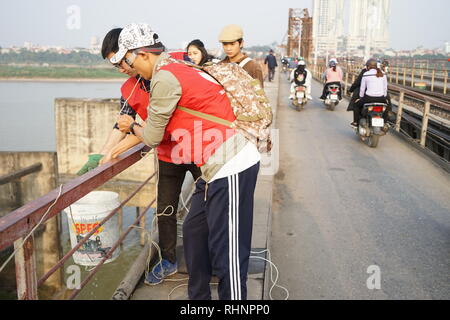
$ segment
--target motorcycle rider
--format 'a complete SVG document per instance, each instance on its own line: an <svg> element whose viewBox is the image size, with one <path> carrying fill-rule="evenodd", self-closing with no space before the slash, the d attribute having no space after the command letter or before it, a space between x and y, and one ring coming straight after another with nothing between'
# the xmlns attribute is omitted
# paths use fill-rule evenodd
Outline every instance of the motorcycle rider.
<svg viewBox="0 0 450 320"><path fill-rule="evenodd" d="M349 90L349 92L353 94L348 107L346 111L353 111L353 122L350 124L353 126L357 126L359 117L360 109L357 105L359 101L360 97L360 92L361 82L365 73L368 71L367 66L370 60L367 60L366 64L353 84ZM392 109L391 98L388 92L387 97L388 106L385 115L385 120L395 121L395 114L392 113ZM385 59L381 63L381 70L386 73L389 69L389 61ZM377 60L377 64L381 62Z"/></svg>
<svg viewBox="0 0 450 320"><path fill-rule="evenodd" d="M357 102L360 98L360 92L361 82L364 75L368 70L366 66L364 66L360 73L354 82L349 90L349 92L353 94L352 95L350 102L348 106L347 111L353 111L353 121L351 124L352 126L356 126L358 125L357 121L359 112L359 109L357 105Z"/></svg>
<svg viewBox="0 0 450 320"><path fill-rule="evenodd" d="M381 63L381 67L382 71L386 73L387 74L389 73L390 65L389 61L387 59L383 59Z"/></svg>
<svg viewBox="0 0 450 320"><path fill-rule="evenodd" d="M354 124L357 125L359 121L361 115L361 111L364 104L377 102L380 103L388 103L387 99L388 91L388 82L385 73L381 70L381 66L376 59L368 59L366 66L367 70L362 77L360 89L359 93L360 99L354 106L356 119Z"/></svg>
<svg viewBox="0 0 450 320"><path fill-rule="evenodd" d="M320 98L320 99L325 101L327 93L329 84L330 85L338 85L339 87L339 92L338 94L339 100L342 100L342 87L341 83L343 80L343 72L341 68L337 66L337 64L336 59L331 59L328 64L329 68L325 71L322 77L326 82L324 86L323 92L321 97Z"/></svg>
<svg viewBox="0 0 450 320"><path fill-rule="evenodd" d="M306 67L306 63L304 60L300 60L298 64L297 68L292 71L290 76L291 86L290 90L291 94L289 98L291 100L295 99L296 87L299 86L304 86L306 89L306 96L308 100L312 100L311 91L311 86L312 74Z"/></svg>

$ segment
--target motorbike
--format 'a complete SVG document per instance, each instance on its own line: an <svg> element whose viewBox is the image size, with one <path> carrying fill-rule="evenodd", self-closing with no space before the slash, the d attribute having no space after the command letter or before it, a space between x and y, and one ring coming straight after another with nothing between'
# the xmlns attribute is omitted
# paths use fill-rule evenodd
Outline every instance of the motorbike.
<svg viewBox="0 0 450 320"><path fill-rule="evenodd" d="M293 100L292 101L293 105L296 107L297 111L300 111L305 108L304 107L308 101L306 94L306 87L304 86L296 86L295 89L295 96Z"/></svg>
<svg viewBox="0 0 450 320"><path fill-rule="evenodd" d="M380 137L386 135L389 129L389 125L384 121L384 114L387 108L387 103L368 103L363 106L361 113L361 118L359 122L358 127L353 127L356 133L360 138L364 142L371 148L376 148L378 145Z"/></svg>
<svg viewBox="0 0 450 320"><path fill-rule="evenodd" d="M288 66L285 64L284 63L282 67L282 71L285 75L288 71Z"/></svg>
<svg viewBox="0 0 450 320"><path fill-rule="evenodd" d="M324 102L326 106L330 111L334 111L336 106L339 104L339 97L340 87L337 85L329 85L327 90L328 90L326 98Z"/></svg>

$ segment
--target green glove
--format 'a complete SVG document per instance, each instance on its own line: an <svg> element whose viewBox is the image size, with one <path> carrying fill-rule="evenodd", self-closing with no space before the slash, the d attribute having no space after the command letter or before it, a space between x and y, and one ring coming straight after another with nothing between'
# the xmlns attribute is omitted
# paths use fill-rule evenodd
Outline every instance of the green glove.
<svg viewBox="0 0 450 320"><path fill-rule="evenodd" d="M103 155L99 154L93 154L88 156L88 160L84 166L77 172L77 175L82 175L95 168L99 165L99 161L103 158Z"/></svg>

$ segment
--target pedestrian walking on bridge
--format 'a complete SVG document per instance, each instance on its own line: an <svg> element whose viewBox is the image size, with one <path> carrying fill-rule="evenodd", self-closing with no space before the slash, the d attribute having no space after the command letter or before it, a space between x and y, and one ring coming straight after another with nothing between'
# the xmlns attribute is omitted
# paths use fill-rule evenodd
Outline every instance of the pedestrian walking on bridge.
<svg viewBox="0 0 450 320"><path fill-rule="evenodd" d="M274 78L275 70L278 65L273 51L272 48L269 52L269 55L266 56L264 64L265 63L268 67L268 79L270 83Z"/></svg>

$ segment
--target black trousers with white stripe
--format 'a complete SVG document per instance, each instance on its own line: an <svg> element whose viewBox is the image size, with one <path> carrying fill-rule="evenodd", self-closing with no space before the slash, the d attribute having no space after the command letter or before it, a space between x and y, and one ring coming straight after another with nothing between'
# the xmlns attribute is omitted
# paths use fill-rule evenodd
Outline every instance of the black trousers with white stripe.
<svg viewBox="0 0 450 320"><path fill-rule="evenodd" d="M183 238L185 258L189 275L189 282L188 293L191 300L211 300L210 283L212 272L219 278L218 294L220 300L245 300L247 296L247 275L251 245L253 218L254 194L259 167L259 163L242 172L207 184L201 178L196 184L196 189L193 196L190 210L183 225Z"/></svg>

